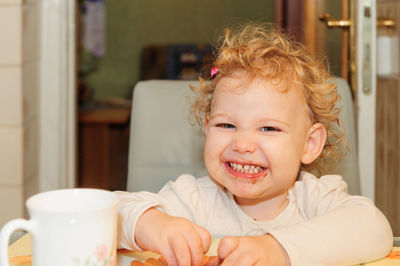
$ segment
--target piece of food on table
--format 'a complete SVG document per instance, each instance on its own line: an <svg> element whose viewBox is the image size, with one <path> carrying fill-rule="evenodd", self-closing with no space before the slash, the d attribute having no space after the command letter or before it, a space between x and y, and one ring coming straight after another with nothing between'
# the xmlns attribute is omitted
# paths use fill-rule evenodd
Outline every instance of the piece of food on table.
<svg viewBox="0 0 400 266"><path fill-rule="evenodd" d="M10 259L9 261L10 263L19 264L28 264L32 263L32 256L30 255L26 255L22 256L16 256Z"/></svg>
<svg viewBox="0 0 400 266"><path fill-rule="evenodd" d="M131 262L131 266L144 266L142 265L149 266L166 266L168 265L166 261L163 257L161 257L157 259L155 258L148 258L144 263L136 260ZM205 266L217 266L218 264L218 257L214 256L205 256L202 265Z"/></svg>
<svg viewBox="0 0 400 266"><path fill-rule="evenodd" d="M203 262L203 266L215 266L219 265L219 260L217 256L204 256Z"/></svg>
<svg viewBox="0 0 400 266"><path fill-rule="evenodd" d="M134 266L141 266L145 264L139 261L135 260L130 262L132 263L129 265Z"/></svg>
<svg viewBox="0 0 400 266"><path fill-rule="evenodd" d="M159 259L151 258L147 259L144 265L153 266L166 266L167 264L166 262L161 260L161 256Z"/></svg>

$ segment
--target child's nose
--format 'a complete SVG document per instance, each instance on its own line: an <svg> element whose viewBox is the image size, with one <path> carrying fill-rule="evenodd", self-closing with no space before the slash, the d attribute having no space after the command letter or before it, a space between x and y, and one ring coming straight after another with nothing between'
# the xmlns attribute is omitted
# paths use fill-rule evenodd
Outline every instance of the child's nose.
<svg viewBox="0 0 400 266"><path fill-rule="evenodd" d="M253 153L256 149L256 144L253 138L248 134L238 134L236 138L234 139L232 143L232 150L240 153Z"/></svg>

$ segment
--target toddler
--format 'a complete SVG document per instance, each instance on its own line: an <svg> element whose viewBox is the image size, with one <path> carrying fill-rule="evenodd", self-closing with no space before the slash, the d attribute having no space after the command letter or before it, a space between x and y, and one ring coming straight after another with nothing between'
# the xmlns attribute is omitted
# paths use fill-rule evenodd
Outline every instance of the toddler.
<svg viewBox="0 0 400 266"><path fill-rule="evenodd" d="M392 247L392 232L387 220L368 198L347 195L347 185L339 175L314 176L307 170L316 169L323 170L325 159L339 153L335 150L344 138L339 129L338 111L335 107L338 99L335 84L321 63L313 59L301 45L291 40L278 30L262 25L248 24L234 31L226 30L218 48L210 82L201 82L201 88L197 89L198 96L192 107L193 114L204 128L205 138L204 157L209 176L198 178L185 174L173 182L169 182L159 193L139 192L135 193L117 192L120 198L119 211L119 247L138 250L150 250L162 254L169 265L201 265L205 253L210 246L211 236L221 238L218 249L218 265L348 265L377 259L386 255Z"/></svg>

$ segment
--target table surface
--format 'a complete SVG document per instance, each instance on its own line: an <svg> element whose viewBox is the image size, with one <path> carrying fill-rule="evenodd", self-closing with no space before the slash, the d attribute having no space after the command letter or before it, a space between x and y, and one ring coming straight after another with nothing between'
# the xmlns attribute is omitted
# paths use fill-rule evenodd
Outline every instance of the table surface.
<svg viewBox="0 0 400 266"><path fill-rule="evenodd" d="M15 241L9 246L8 251L9 257L13 262L9 265L16 266L27 266L31 265L31 235L18 232L14 232L11 238ZM160 255L150 252L136 252L124 250L119 250L117 253L117 266L130 266L132 261L137 260L144 262L150 258L158 258ZM361 264L367 266L391 266L400 265L400 237L394 237L394 246L391 253L386 257L377 261ZM215 239L212 243L209 252L205 255L213 256L217 248L219 239Z"/></svg>

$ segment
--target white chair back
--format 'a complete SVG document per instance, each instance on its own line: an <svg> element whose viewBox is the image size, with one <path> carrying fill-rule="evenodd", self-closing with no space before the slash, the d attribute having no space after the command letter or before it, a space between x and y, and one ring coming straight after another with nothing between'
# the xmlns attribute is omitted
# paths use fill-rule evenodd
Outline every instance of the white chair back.
<svg viewBox="0 0 400 266"><path fill-rule="evenodd" d="M129 150L127 191L139 191L143 190L156 192L170 180L174 180L183 173L191 174L197 177L208 175L204 165L203 154L204 139L199 126L191 126L189 122L189 108L188 97L194 96L188 85L199 86L199 81L151 80L138 82L134 90L131 121L130 145Z"/></svg>
<svg viewBox="0 0 400 266"><path fill-rule="evenodd" d="M189 120L189 97L194 95L188 85L199 86L199 81L151 80L138 82L134 90L131 123L127 191L139 191L143 190L155 192L161 189L164 184L171 180L175 180L180 174L187 173L199 177L209 175L204 165L203 152L204 138L199 127L190 125ZM342 175L349 186L350 194L360 194L360 183L359 179L353 104L350 89L345 80L337 78L338 91L342 98L341 102L343 110L341 114L342 122L346 132L351 153L340 161L334 173Z"/></svg>

